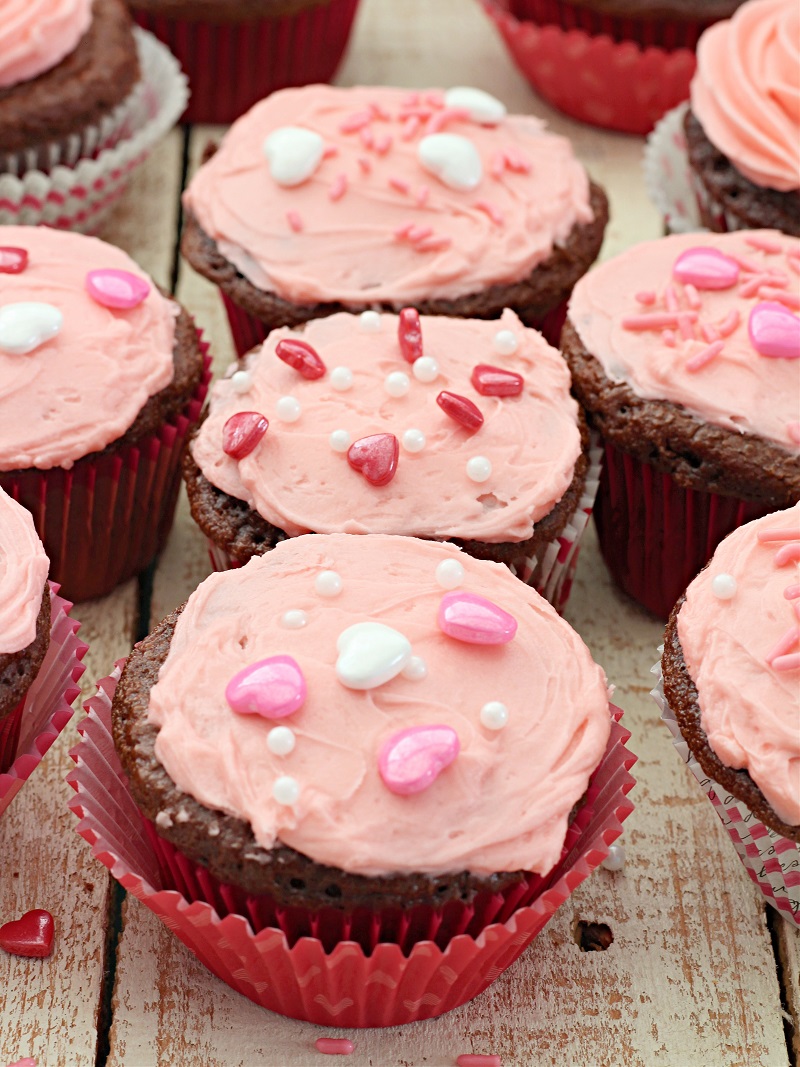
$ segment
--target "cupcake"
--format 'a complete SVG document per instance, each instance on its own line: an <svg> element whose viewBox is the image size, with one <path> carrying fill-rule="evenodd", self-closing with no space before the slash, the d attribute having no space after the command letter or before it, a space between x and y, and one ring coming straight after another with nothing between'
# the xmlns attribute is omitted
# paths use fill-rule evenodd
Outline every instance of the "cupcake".
<svg viewBox="0 0 800 1067"><path fill-rule="evenodd" d="M70 605L57 596L57 588L48 585L48 560L29 513L0 489L0 814L6 808L72 714L69 705L79 693L74 684L82 672L80 661L86 648L75 636L79 625L67 617Z"/></svg>
<svg viewBox="0 0 800 1067"><path fill-rule="evenodd" d="M800 9L794 0L750 0L728 21L721 22L705 33L698 47L698 69L691 86L691 106L684 119L690 171L703 225L714 231L769 228L800 237Z"/></svg>
<svg viewBox="0 0 800 1067"><path fill-rule="evenodd" d="M502 102L474 88L421 92L376 87L344 89L313 86L278 93L259 104L231 128L216 154L195 175L184 195L185 225L182 249L190 264L222 289L240 356L279 326L294 326L338 311L389 310L413 306L422 314L496 319L507 306L527 325L539 327L557 340L567 295L598 254L608 214L604 191L591 183L566 139L547 133L541 121L531 116L507 116Z"/></svg>
<svg viewBox="0 0 800 1067"><path fill-rule="evenodd" d="M595 513L603 554L614 578L624 590L650 610L665 618L692 577L701 569L725 534L749 519L788 506L800 499L800 317L800 242L772 230L715 235L677 235L635 246L591 272L574 290L561 347L570 366L576 394L605 443L605 461Z"/></svg>
<svg viewBox="0 0 800 1067"><path fill-rule="evenodd" d="M800 730L800 503L790 509L763 517L736 530L720 544L711 560L679 600L668 622L662 660L664 713L681 750L727 828L750 875L773 905L800 927Z"/></svg>
<svg viewBox="0 0 800 1067"><path fill-rule="evenodd" d="M507 309L498 322L420 316L411 308L397 316L369 311L359 317L342 313L308 323L304 331L279 330L213 387L209 413L191 443L183 464L192 514L207 537L216 566L240 565L286 538L305 533L399 534L455 542L472 555L505 563L560 608L566 600L580 536L591 508L599 471L591 467L588 431L570 390L569 371L558 353Z"/></svg>
<svg viewBox="0 0 800 1067"><path fill-rule="evenodd" d="M695 50L700 34L713 22L731 16L742 0L482 0L484 7L497 26L517 66L543 98L568 115L594 125L636 134L646 134L661 116L686 98L695 65Z"/></svg>
<svg viewBox="0 0 800 1067"><path fill-rule="evenodd" d="M609 712L606 679L580 639L544 600L498 565L472 559L452 546L386 536L337 535L293 538L241 569L213 575L132 651L119 683L104 683L78 756L83 769L73 774L83 825L118 876L158 912L165 905L179 917L169 925L225 980L276 1011L338 1025L382 1025L435 1015L476 994L511 962L533 935L527 924L543 895L564 879L552 905L599 862L617 831L630 762ZM95 756L112 696L113 747L106 770L91 784Z"/></svg>
<svg viewBox="0 0 800 1067"><path fill-rule="evenodd" d="M132 260L120 250L92 238L36 227L0 227L0 486L30 511L51 563L50 575L73 601L100 596L147 566L161 549L171 525L180 477L180 452L188 427L197 419L205 390L204 354L190 316L173 300L163 295Z"/></svg>
<svg viewBox="0 0 800 1067"><path fill-rule="evenodd" d="M278 89L331 80L338 67L350 34L359 0L127 0L137 23L154 34L172 50L189 76L192 96L183 118L189 122L230 123L263 97Z"/></svg>

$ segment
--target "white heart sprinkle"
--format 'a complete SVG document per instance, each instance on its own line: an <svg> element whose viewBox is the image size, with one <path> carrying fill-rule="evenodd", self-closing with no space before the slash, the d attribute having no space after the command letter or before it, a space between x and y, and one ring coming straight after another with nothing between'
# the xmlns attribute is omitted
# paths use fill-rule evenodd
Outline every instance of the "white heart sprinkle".
<svg viewBox="0 0 800 1067"><path fill-rule="evenodd" d="M270 165L270 174L276 183L284 187L293 187L303 183L313 175L322 160L325 146L322 137L314 131L299 127L286 126L275 129L264 141L263 151Z"/></svg>
<svg viewBox="0 0 800 1067"><path fill-rule="evenodd" d="M411 644L402 633L382 623L368 621L354 624L342 631L337 642L338 657L336 665L336 674L342 684L351 689L364 690L378 687L401 673L411 659Z"/></svg>
<svg viewBox="0 0 800 1067"><path fill-rule="evenodd" d="M0 309L0 349L15 355L28 354L44 343L57 335L63 323L63 313L51 304L39 302L19 302L6 305Z"/></svg>
<svg viewBox="0 0 800 1067"><path fill-rule="evenodd" d="M453 87L445 92L445 106L468 111L472 120L482 125L495 126L505 118L507 110L504 104L494 96L475 87Z"/></svg>
<svg viewBox="0 0 800 1067"><path fill-rule="evenodd" d="M457 191L472 191L480 184L483 174L481 158L472 141L463 136L447 133L437 133L424 137L418 144L418 159L422 167L440 180L447 187Z"/></svg>

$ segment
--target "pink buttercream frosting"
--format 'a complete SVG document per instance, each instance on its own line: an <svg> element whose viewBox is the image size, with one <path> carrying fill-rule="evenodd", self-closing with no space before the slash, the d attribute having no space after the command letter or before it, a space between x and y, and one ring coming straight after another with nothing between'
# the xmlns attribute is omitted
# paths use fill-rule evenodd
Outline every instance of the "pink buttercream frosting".
<svg viewBox="0 0 800 1067"><path fill-rule="evenodd" d="M125 270L149 281L146 274L122 250L90 237L45 228L6 226L0 228L0 246L26 249L29 263L21 273L0 273L0 306L31 302L51 305L64 315L59 332L25 355L0 349L0 469L69 467L80 458L105 447L126 433L150 396L167 386L174 376L173 349L177 305L162 296L154 284L144 301L130 310L116 310L97 303L85 290L86 272L104 268Z"/></svg>
<svg viewBox="0 0 800 1067"><path fill-rule="evenodd" d="M576 284L569 306L569 317L586 349L600 362L608 379L627 383L639 397L671 401L708 422L742 433L756 434L797 453L800 385L800 358L765 358L753 345L748 328L751 312L759 304L778 302L796 319L800 301L800 240L772 231L744 231L735 233L676 235L637 245L591 271ZM695 249L712 249L734 261L731 285L721 289L703 289L689 281L685 285L673 271L680 255Z"/></svg>
<svg viewBox="0 0 800 1067"><path fill-rule="evenodd" d="M359 317L343 313L310 322L302 333L278 329L246 361L253 385L243 394L228 377L213 386L209 414L192 445L193 456L207 479L221 490L248 503L266 520L292 535L309 532L398 533L435 538L458 537L492 542L521 541L531 537L535 523L554 508L570 484L581 448L577 405L570 395L570 376L565 363L537 332L524 327L513 312L506 310L497 322L422 316L423 358L434 358L440 371L433 382L420 382L400 352L397 316L382 314L377 332L365 332ZM331 433L345 429L353 442L377 434L394 434L400 443L397 472L387 485L375 486L348 464L347 456L331 447ZM223 426L238 411L257 411L269 420L269 430L250 454L237 460L223 453ZM471 373L477 364L494 364L523 376L523 390L518 397L481 396L470 383ZM298 337L311 344L327 367L324 377L309 381L274 354L282 339ZM471 433L447 415L435 401L442 390L471 399L485 417L482 427ZM484 457L491 463L491 476L483 482L471 481L466 466L472 457ZM395 372L408 376L408 393L396 398L387 393L386 378ZM289 395L301 405L297 422L281 422L279 401ZM509 332L517 342L516 352L501 356L493 344L499 331ZM407 430L420 430L426 441L420 452L409 452L402 443ZM338 367L352 372L352 385L342 392L334 387Z"/></svg>
<svg viewBox="0 0 800 1067"><path fill-rule="evenodd" d="M540 120L531 116L508 116L490 128L465 117L452 117L440 131L468 139L480 157L483 177L470 191L452 189L423 168L418 158L419 145L443 111L441 95L378 87L341 89L319 85L274 93L233 125L215 156L194 176L183 201L224 254L253 285L299 303L337 300L345 303L392 302L397 307L431 297L456 297L526 277L577 224L592 220L588 178L566 139L547 132ZM312 130L323 137L326 154L310 178L293 187L281 187L272 177L262 146L269 133L286 126Z"/></svg>
<svg viewBox="0 0 800 1067"><path fill-rule="evenodd" d="M31 514L0 489L0 654L20 652L33 642L46 578L50 564L35 530Z"/></svg>
<svg viewBox="0 0 800 1067"><path fill-rule="evenodd" d="M800 583L800 553L786 562L778 553L790 542L758 539L766 531L795 532L794 544L800 547L800 503L789 509L741 526L720 544L707 568L691 583L677 621L678 634L688 669L698 691L701 722L713 752L730 768L746 769L779 817L790 825L800 825L800 668L777 670L772 655L786 636L790 645L783 655L800 654L800 637L790 638L800 625L799 598L788 598L785 592ZM720 575L732 576L737 586L731 599L721 599L714 593L713 582Z"/></svg>
<svg viewBox="0 0 800 1067"><path fill-rule="evenodd" d="M0 0L0 89L30 80L55 66L73 51L91 23L91 0Z"/></svg>
<svg viewBox="0 0 800 1067"><path fill-rule="evenodd" d="M160 727L155 754L179 787L207 806L249 821L257 841L266 848L282 842L318 862L368 876L397 872L489 872L523 869L545 873L558 859L570 814L602 756L610 730L606 680L581 640L549 604L501 565L474 560L452 546L399 537L330 535L290 539L238 570L211 575L191 596L177 623L169 652L150 695L150 720ZM297 744L287 756L273 755L266 739L275 722L231 711L224 692L230 678L250 664L276 654L291 655L304 673L308 691L302 709L279 722L293 731ZM369 620L399 630L428 668L425 677L397 676L373 689L350 689L337 679L337 639L346 628ZM430 723L451 728L458 736L460 752L427 788L412 795L396 795L381 780L378 759L385 743L402 730ZM518 619L515 639L503 645L471 645L444 635L436 621L444 590L436 578L441 562L460 563L464 571L459 590L488 598ZM481 725L481 707L496 700L508 708L507 726L497 730ZM316 593L316 578L329 569L340 575L341 591L334 599ZM275 781L288 775L299 789L296 802L282 805L272 797ZM283 622L286 612L305 612L305 625L294 629Z"/></svg>
<svg viewBox="0 0 800 1067"><path fill-rule="evenodd" d="M691 86L691 105L708 138L736 167L743 175L758 185L785 191L800 188L800 7L795 0L751 0L737 9L731 19L719 22L705 31L698 44L698 67Z"/></svg>

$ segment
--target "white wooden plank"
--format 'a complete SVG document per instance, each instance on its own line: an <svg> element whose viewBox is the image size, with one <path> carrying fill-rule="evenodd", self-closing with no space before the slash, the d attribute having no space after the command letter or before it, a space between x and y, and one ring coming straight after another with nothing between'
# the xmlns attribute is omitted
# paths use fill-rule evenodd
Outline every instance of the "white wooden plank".
<svg viewBox="0 0 800 1067"><path fill-rule="evenodd" d="M790 1030L790 1041L796 1063L800 1062L800 931L784 920L778 923L778 946L782 967L788 1014L787 1022Z"/></svg>

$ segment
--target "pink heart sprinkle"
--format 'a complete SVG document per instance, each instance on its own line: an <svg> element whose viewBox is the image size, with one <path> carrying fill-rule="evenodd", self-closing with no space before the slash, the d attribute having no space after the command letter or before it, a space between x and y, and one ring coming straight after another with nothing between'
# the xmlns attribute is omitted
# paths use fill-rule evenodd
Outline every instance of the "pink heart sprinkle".
<svg viewBox="0 0 800 1067"><path fill-rule="evenodd" d="M496 645L508 643L513 639L517 630L517 622L512 615L484 597L470 593L454 592L444 595L441 601L438 614L438 623L441 630L454 639L471 644Z"/></svg>
<svg viewBox="0 0 800 1067"><path fill-rule="evenodd" d="M436 398L437 403L444 412L455 421L470 431L476 431L484 423L484 418L479 408L470 400L460 395L443 390Z"/></svg>
<svg viewBox="0 0 800 1067"><path fill-rule="evenodd" d="M244 458L252 452L265 434L269 424L266 417L257 412L236 412L225 423L223 427L223 451L231 457L237 460Z"/></svg>
<svg viewBox="0 0 800 1067"><path fill-rule="evenodd" d="M739 264L735 260L714 248L697 246L687 249L676 260L673 267L673 274L677 280L685 284L693 284L697 289L712 290L721 290L731 288L738 280L740 272Z"/></svg>
<svg viewBox="0 0 800 1067"><path fill-rule="evenodd" d="M423 355L423 350L421 326L419 314L415 308L405 308L400 311L398 326L398 339L402 355L406 361L412 364Z"/></svg>
<svg viewBox="0 0 800 1067"><path fill-rule="evenodd" d="M376 487L386 486L396 474L399 452L399 442L395 435L386 433L369 436L358 440L351 445L347 453L347 459L351 468L363 475L366 480Z"/></svg>
<svg viewBox="0 0 800 1067"><path fill-rule="evenodd" d="M26 268L28 264L28 254L27 250L21 248L9 246L0 246L0 273L13 274L18 274L23 272Z"/></svg>
<svg viewBox="0 0 800 1067"><path fill-rule="evenodd" d="M290 338L279 341L275 350L277 357L297 371L304 379L315 380L324 376L326 372L326 366L316 350L308 343L298 339Z"/></svg>
<svg viewBox="0 0 800 1067"><path fill-rule="evenodd" d="M423 725L405 729L391 736L381 749L378 760L380 776L389 790L397 795L409 795L421 792L431 786L440 773L455 760L460 750L458 734L451 727L444 725Z"/></svg>
<svg viewBox="0 0 800 1067"><path fill-rule="evenodd" d="M240 714L256 714L268 719L278 719L286 717L297 711L305 701L307 693L306 681L300 667L292 657L287 655L277 655L257 662L238 672L229 682L225 691L226 699L232 710Z"/></svg>
<svg viewBox="0 0 800 1067"><path fill-rule="evenodd" d="M800 358L800 319L782 304L775 302L762 302L755 305L751 310L748 322L748 330L750 341L757 352L762 356L774 358L795 359Z"/></svg>
<svg viewBox="0 0 800 1067"><path fill-rule="evenodd" d="M87 273L85 281L86 290L95 301L102 306L114 309L129 310L141 304L149 294L151 287L147 281L129 271L113 269L98 269Z"/></svg>
<svg viewBox="0 0 800 1067"><path fill-rule="evenodd" d="M522 376L516 373L490 365L478 364L473 370L471 377L471 383L478 393L485 396L497 396L502 397L519 395L522 391L524 383Z"/></svg>

